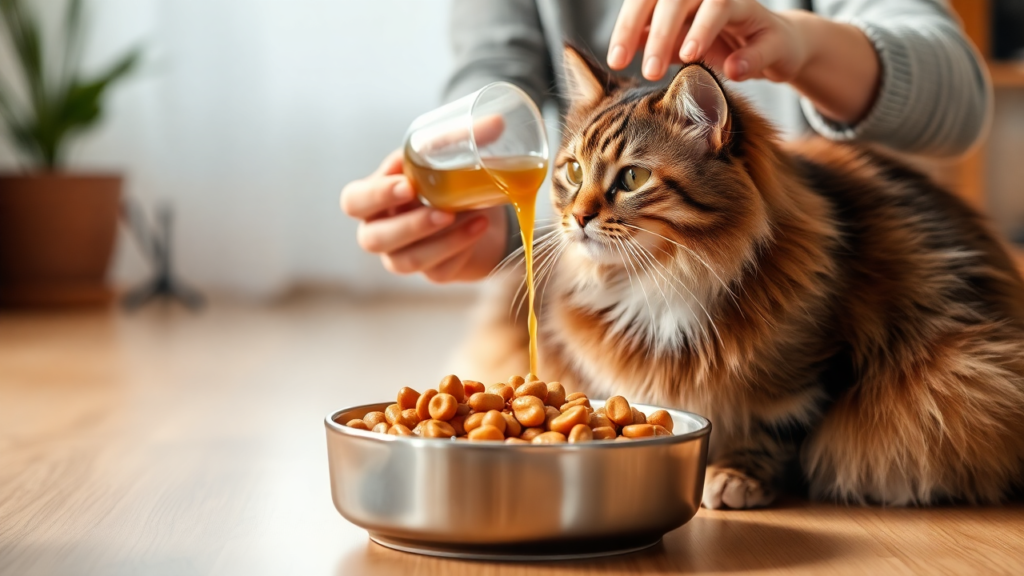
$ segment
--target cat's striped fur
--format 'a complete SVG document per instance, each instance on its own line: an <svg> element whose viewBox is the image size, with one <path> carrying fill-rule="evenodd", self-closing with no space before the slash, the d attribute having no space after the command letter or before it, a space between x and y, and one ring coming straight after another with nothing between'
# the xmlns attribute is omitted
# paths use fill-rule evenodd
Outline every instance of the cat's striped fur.
<svg viewBox="0 0 1024 576"><path fill-rule="evenodd" d="M816 497L859 502L926 504L945 499L999 502L1021 481L1024 458L1024 285L1010 258L970 207L915 172L882 155L854 146L823 141L781 144L769 124L700 65L685 66L667 89L640 88L611 77L571 48L566 50L566 72L573 96L553 177L552 201L561 222L540 246L541 374L601 396L615 393L706 414L714 423L704 505L742 508L768 504L782 479L796 465ZM496 378L522 371L525 330L494 327L506 318L499 312L477 337L477 367ZM629 164L650 169L651 179L634 193L616 187L616 175ZM586 176L578 187L566 180L565 164L578 160ZM507 311L508 293L494 309ZM594 216L580 227L580 212Z"/></svg>

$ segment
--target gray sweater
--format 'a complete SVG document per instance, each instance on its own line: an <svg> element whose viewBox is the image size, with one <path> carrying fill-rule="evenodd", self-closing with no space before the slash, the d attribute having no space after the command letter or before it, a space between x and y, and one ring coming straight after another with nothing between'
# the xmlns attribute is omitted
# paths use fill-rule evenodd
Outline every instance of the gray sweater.
<svg viewBox="0 0 1024 576"><path fill-rule="evenodd" d="M809 127L828 139L878 143L905 152L935 155L953 155L965 152L982 134L991 106L991 86L978 55L963 35L956 20L944 3L936 0L812 0L813 11L830 19L851 23L863 30L878 52L882 68L880 92L867 116L855 125L841 125L824 118L807 99L801 99L790 87L757 80L732 85L746 94L789 136L799 134ZM562 93L562 80L559 75L562 43L567 40L587 48L604 63L609 40L622 0L452 0L451 34L456 64L445 93L448 100L470 93L490 82L503 80L518 84L540 104ZM799 0L761 0L764 5L776 10L802 7ZM640 78L640 58L636 58L624 73Z"/></svg>

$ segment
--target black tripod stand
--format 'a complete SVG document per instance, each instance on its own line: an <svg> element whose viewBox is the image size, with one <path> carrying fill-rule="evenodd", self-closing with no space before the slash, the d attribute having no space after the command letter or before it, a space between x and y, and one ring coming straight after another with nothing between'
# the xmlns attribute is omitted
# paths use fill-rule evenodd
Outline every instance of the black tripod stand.
<svg viewBox="0 0 1024 576"><path fill-rule="evenodd" d="M177 301L190 310L197 310L204 305L205 299L199 292L183 284L174 274L171 255L173 214L169 205L163 205L156 207L156 226L150 229L138 205L129 199L125 199L122 205L122 214L126 224L153 268L154 276L148 283L130 291L124 297L122 303L127 310L133 311L153 300L162 299Z"/></svg>

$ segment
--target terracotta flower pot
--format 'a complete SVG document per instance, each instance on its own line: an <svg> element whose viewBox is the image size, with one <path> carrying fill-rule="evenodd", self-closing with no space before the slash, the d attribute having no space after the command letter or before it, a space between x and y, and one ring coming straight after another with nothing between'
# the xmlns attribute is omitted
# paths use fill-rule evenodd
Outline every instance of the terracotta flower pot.
<svg viewBox="0 0 1024 576"><path fill-rule="evenodd" d="M17 307L93 305L109 302L112 293L105 280L115 241L119 214L122 180L118 175L39 174L0 175L0 307Z"/></svg>

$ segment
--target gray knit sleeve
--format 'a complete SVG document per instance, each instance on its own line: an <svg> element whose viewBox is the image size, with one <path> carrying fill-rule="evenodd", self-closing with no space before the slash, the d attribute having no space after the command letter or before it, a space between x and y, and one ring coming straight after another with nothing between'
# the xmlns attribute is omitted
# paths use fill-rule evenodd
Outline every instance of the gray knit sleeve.
<svg viewBox="0 0 1024 576"><path fill-rule="evenodd" d="M450 36L455 59L455 66L445 90L445 101L450 101L475 91L487 84L496 81L510 82L525 90L540 107L549 94L553 79L552 67L541 23L534 0L452 0L451 5Z"/></svg>
<svg viewBox="0 0 1024 576"><path fill-rule="evenodd" d="M876 101L865 118L853 126L836 123L822 116L805 97L800 103L811 127L820 134L834 140L853 140L879 143L904 152L938 155L955 155L967 151L983 132L991 109L991 87L980 57L963 35L954 17L942 2L926 0L813 0L814 11L830 19L849 23L861 29L873 44L879 56L882 76Z"/></svg>
<svg viewBox="0 0 1024 576"><path fill-rule="evenodd" d="M444 92L444 100L448 102L473 92L492 82L499 81L511 82L525 91L540 108L551 94L554 78L550 57L535 0L452 0L449 33L456 63ZM506 210L509 234L506 244L506 255L521 247L522 243L514 211L509 205Z"/></svg>

